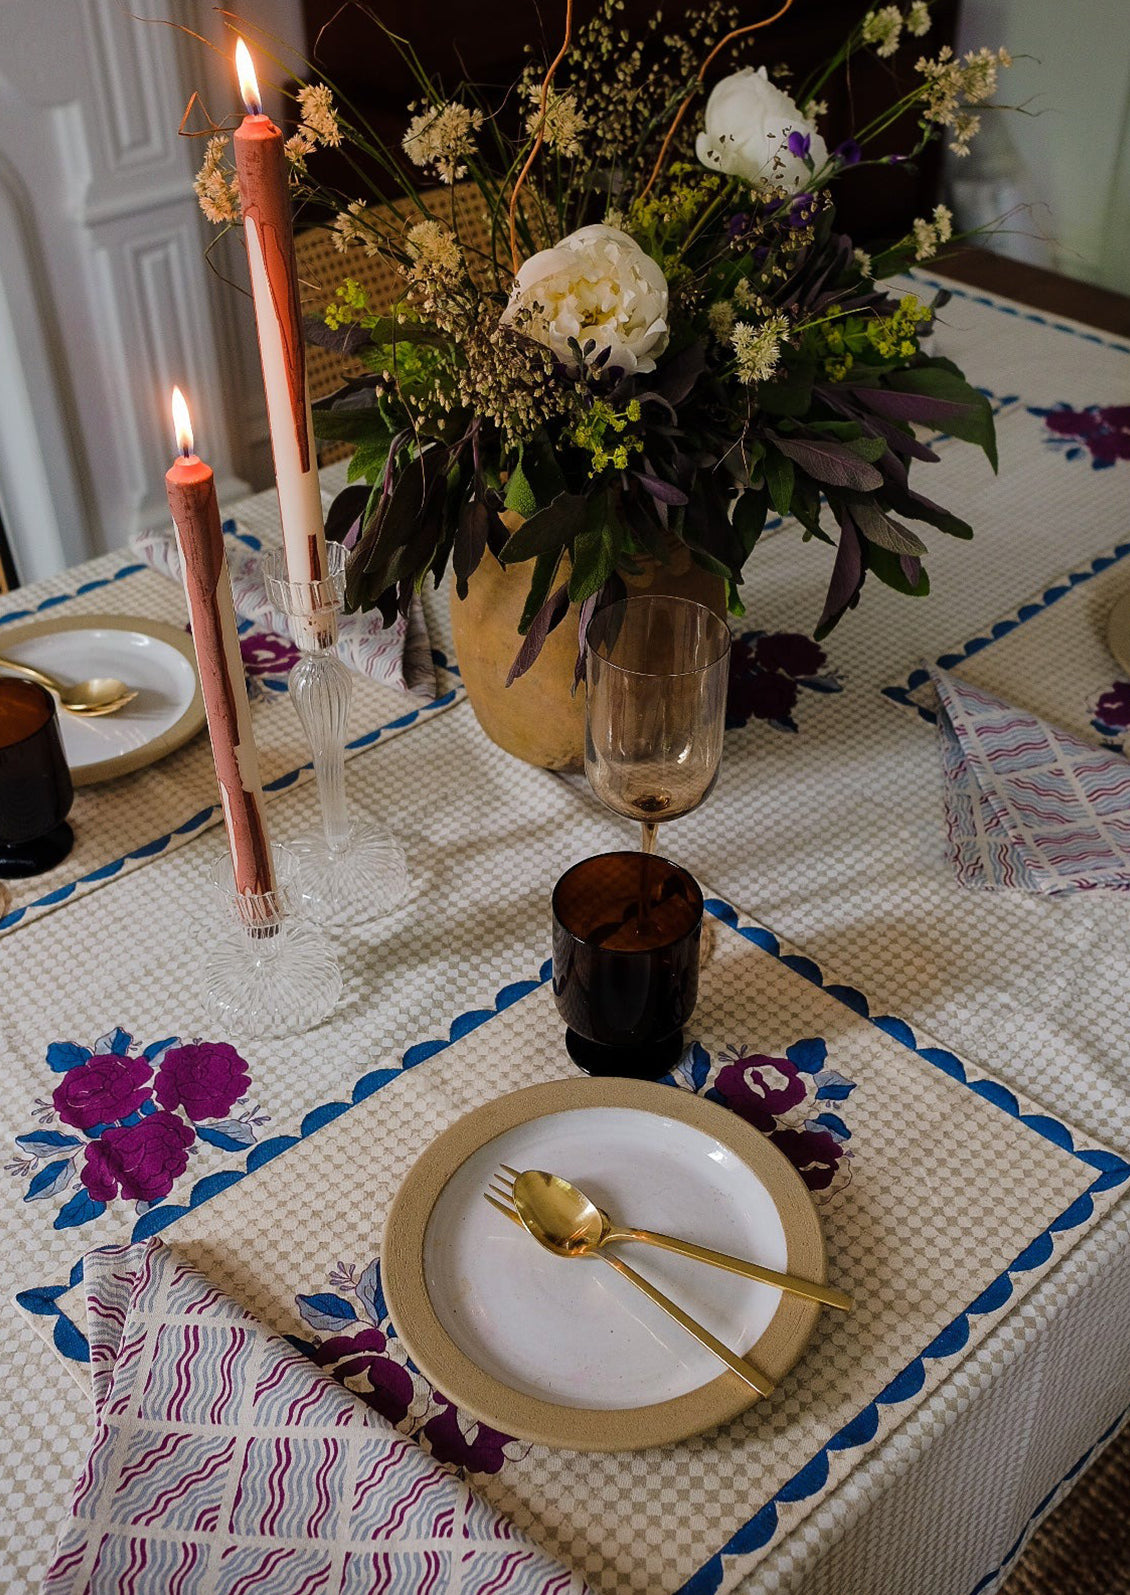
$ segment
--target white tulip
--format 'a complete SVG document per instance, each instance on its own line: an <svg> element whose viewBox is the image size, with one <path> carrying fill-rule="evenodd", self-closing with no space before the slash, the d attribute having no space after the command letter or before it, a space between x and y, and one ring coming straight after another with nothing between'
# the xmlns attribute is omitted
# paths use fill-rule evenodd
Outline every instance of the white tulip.
<svg viewBox="0 0 1130 1595"><path fill-rule="evenodd" d="M708 168L743 178L756 188L775 188L796 192L806 186L811 172L804 159L788 149L789 135L794 132L809 139L808 153L817 171L827 162L827 146L812 121L803 115L789 96L769 81L764 65L758 69L746 68L720 81L709 96L704 115L704 128L695 142L698 159Z"/></svg>
<svg viewBox="0 0 1130 1595"><path fill-rule="evenodd" d="M606 348L611 351L606 364L629 373L650 373L668 341L668 286L661 268L627 233L608 225L592 224L574 232L553 247L531 256L520 267L502 321L549 347L566 366L575 370L576 360L569 341L580 344L588 365Z"/></svg>

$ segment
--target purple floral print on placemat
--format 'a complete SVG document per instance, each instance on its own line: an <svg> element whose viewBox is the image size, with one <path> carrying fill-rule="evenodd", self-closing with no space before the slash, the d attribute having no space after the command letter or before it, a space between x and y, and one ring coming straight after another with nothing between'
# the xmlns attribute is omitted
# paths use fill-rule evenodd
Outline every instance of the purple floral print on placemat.
<svg viewBox="0 0 1130 1595"><path fill-rule="evenodd" d="M1078 459L1090 454L1092 469L1112 468L1119 459L1130 459L1130 405L1101 406L1094 404L1077 411L1063 401L1049 408L1029 407L1029 413L1043 417L1047 429L1053 434L1047 441L1054 446L1062 448L1067 459Z"/></svg>
<svg viewBox="0 0 1130 1595"><path fill-rule="evenodd" d="M429 1383L411 1361L389 1317L382 1286L379 1260L375 1259L359 1274L354 1266L339 1262L328 1278L330 1290L295 1298L299 1315L321 1338L310 1342L293 1336L292 1343L441 1463L466 1474L498 1474L507 1459L523 1455L527 1445L469 1416Z"/></svg>
<svg viewBox="0 0 1130 1595"><path fill-rule="evenodd" d="M49 1098L35 1101L40 1129L16 1136L17 1158L7 1165L7 1173L30 1180L24 1201L42 1200L72 1192L53 1220L56 1230L76 1226L97 1218L113 1200L135 1201L139 1215L163 1201L186 1170L199 1142L230 1152L244 1152L257 1141L256 1130L270 1119L245 1100L252 1079L246 1061L228 1043L166 1038L135 1051L133 1035L117 1026L88 1048L71 1041L53 1042L46 1052L47 1066L62 1077Z"/></svg>
<svg viewBox="0 0 1130 1595"><path fill-rule="evenodd" d="M1107 690L1100 694L1093 707L1091 725L1104 737L1104 745L1112 751L1123 752L1130 732L1130 682L1115 680Z"/></svg>
<svg viewBox="0 0 1130 1595"><path fill-rule="evenodd" d="M842 683L837 672L826 670L827 657L823 649L808 636L798 633L770 633L754 631L735 636L732 643L725 726L729 729L745 726L751 718L762 719L778 730L796 732L798 728L793 713L802 689L825 694L841 692Z"/></svg>
<svg viewBox="0 0 1130 1595"><path fill-rule="evenodd" d="M241 619L237 626L241 656L249 700L262 700L285 693L288 689L289 673L300 657L300 652L290 639L263 628L250 619ZM191 628L186 625L185 630L191 634Z"/></svg>
<svg viewBox="0 0 1130 1595"><path fill-rule="evenodd" d="M783 1057L762 1054L741 1046L731 1046L714 1057L699 1043L693 1043L668 1083L683 1085L738 1114L768 1137L796 1168L818 1205L824 1205L850 1182L853 1153L846 1145L852 1134L839 1109L855 1088L855 1083L827 1064L827 1043L821 1038L806 1038L788 1047Z"/></svg>

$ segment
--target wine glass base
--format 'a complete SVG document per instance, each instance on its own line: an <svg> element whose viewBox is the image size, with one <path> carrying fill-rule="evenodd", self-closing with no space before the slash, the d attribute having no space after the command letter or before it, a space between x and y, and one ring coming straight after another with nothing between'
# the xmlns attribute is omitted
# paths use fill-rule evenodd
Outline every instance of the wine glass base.
<svg viewBox="0 0 1130 1595"><path fill-rule="evenodd" d="M389 833L370 823L353 823L346 846L331 852L322 836L310 836L289 844L298 861L298 887L304 912L317 923L343 927L363 925L393 912L407 896L410 880L403 848Z"/></svg>
<svg viewBox="0 0 1130 1595"><path fill-rule="evenodd" d="M68 822L64 821L44 836L23 843L0 843L0 878L23 878L41 874L54 867L70 854L74 841L73 831Z"/></svg>
<svg viewBox="0 0 1130 1595"><path fill-rule="evenodd" d="M251 1040L265 1037L295 1035L311 1028L329 1015L341 995L343 980L338 961L323 932L315 926L286 919L259 930L237 925L224 928L212 941L205 965L205 1005L210 1018L238 1038Z"/></svg>
<svg viewBox="0 0 1130 1595"><path fill-rule="evenodd" d="M673 1070L681 1057L684 1044L682 1031L678 1030L657 1041L635 1046L610 1046L591 1041L567 1027L565 1040L567 1052L581 1070L591 1076L623 1077L646 1080L658 1080Z"/></svg>

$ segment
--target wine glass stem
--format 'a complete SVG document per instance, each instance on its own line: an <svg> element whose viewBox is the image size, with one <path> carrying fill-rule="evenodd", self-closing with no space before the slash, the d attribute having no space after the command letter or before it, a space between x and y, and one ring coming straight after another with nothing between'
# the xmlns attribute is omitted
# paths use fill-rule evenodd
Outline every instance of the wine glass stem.
<svg viewBox="0 0 1130 1595"><path fill-rule="evenodd" d="M642 845L642 853L650 855L655 853L656 849L658 826L657 822L641 821Z"/></svg>

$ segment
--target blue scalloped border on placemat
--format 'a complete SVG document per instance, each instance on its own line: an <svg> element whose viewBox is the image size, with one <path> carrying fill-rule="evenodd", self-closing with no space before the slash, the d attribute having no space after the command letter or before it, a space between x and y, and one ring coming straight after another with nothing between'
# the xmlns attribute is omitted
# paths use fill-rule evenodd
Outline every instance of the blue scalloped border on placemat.
<svg viewBox="0 0 1130 1595"><path fill-rule="evenodd" d="M218 803L202 809L171 830L51 891L0 916L0 933L13 928L31 911L57 905L72 896L81 886L112 878L132 862L156 857L168 849L176 838L190 835L206 826L220 812ZM145 564L133 562L125 565L108 576L84 583L74 591L50 596L31 609L15 610L0 615L0 626L13 621L27 620L78 597L149 569ZM451 705L460 696L461 686L455 686L445 693L347 743L347 751L357 751L373 745L388 733L400 730ZM264 791L270 793L281 791L294 784L303 772L313 770L312 761L307 761L264 785ZM441 651L433 648L432 658L437 667L460 679L460 673ZM234 521L224 521L224 529L237 535ZM258 539L241 537L259 547Z"/></svg>
<svg viewBox="0 0 1130 1595"><path fill-rule="evenodd" d="M742 938L815 985L901 1045L1033 1131L1073 1155L1096 1172L1090 1187L1016 1256L1009 1266L867 1405L846 1424L685 1584L676 1595L712 1595L723 1579L723 1557L750 1553L767 1545L777 1528L780 1505L805 1499L825 1486L832 1453L854 1449L869 1442L879 1427L880 1409L915 1397L926 1378L926 1363L955 1356L968 1343L971 1318L1000 1309L1013 1294L1013 1276L1042 1266L1051 1254L1056 1234L1085 1224L1093 1211L1092 1195L1130 1181L1130 1162L1105 1150L1076 1147L1070 1130L1050 1114L1022 1112L1016 1096L999 1082L972 1076L957 1055L947 1049L920 1045L910 1024L896 1016L872 1013L865 995L855 987L826 982L818 964L802 954L783 951L775 935L760 926L742 923L738 911L722 899L710 898L705 905L707 912ZM552 973L549 959L534 977L502 987L489 1008L469 1010L453 1020L446 1035L418 1043L406 1049L399 1068L377 1068L362 1075L347 1100L334 1100L307 1111L295 1135L276 1136L249 1151L244 1169L228 1169L205 1177L193 1187L187 1204L159 1205L138 1219L131 1236L136 1240L151 1236L350 1110L414 1066L439 1053L545 984ZM19 1293L15 1301L29 1313L55 1318L53 1337L60 1354L75 1361L88 1361L89 1347L81 1331L58 1305L58 1298L82 1280L82 1259L78 1259L66 1283L33 1288Z"/></svg>
<svg viewBox="0 0 1130 1595"><path fill-rule="evenodd" d="M989 308L999 313L1055 330L1124 354L1130 354L1130 343L1116 336L1053 317L1026 306L1004 302L988 292L978 292L953 280L943 280L915 269L911 274L915 280L936 290L944 290L954 298L960 298Z"/></svg>
<svg viewBox="0 0 1130 1595"><path fill-rule="evenodd" d="M951 670L988 648L1055 604L1079 587L1130 555L1130 542L1124 542L1094 557L1088 564L1067 573L1009 615L995 622L986 633L977 635L958 647L939 656L934 662L937 669ZM882 687L882 695L903 707L909 708L930 724L936 724L936 714L916 701L912 694L928 682L929 676L926 668L918 667L910 673L905 682Z"/></svg>

